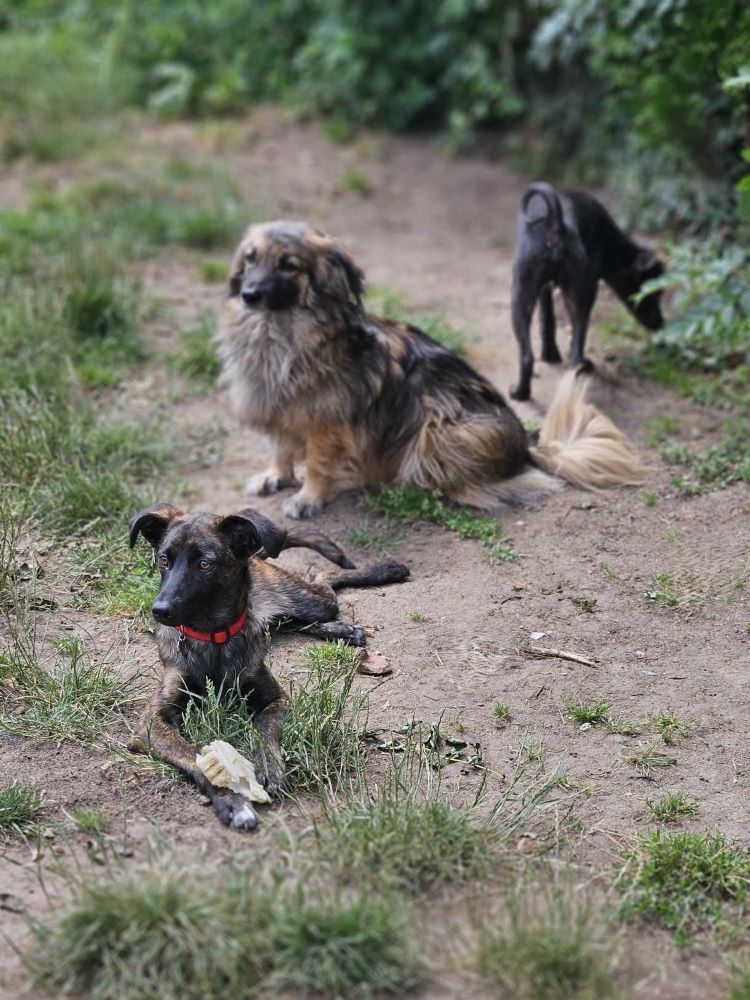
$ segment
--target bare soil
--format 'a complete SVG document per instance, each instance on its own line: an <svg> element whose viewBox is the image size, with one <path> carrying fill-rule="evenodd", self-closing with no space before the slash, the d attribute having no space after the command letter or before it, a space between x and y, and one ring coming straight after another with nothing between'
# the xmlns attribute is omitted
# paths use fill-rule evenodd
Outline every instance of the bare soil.
<svg viewBox="0 0 750 1000"><path fill-rule="evenodd" d="M657 451L647 445L649 421L665 413L678 418L685 436L713 432L719 415L678 398L661 387L635 379L609 364L610 379L596 379L594 397L638 445L649 468L647 487L658 499L647 507L640 489L590 494L566 488L539 507L506 514L502 523L522 556L516 562L492 563L484 547L427 524L403 528L393 552L411 567L411 580L400 587L345 593L342 614L372 629L371 646L384 652L395 669L388 681L359 680L371 694L371 724L400 724L410 717L462 727L468 741L481 743L497 792L509 778L524 738L542 741L547 769L560 762L591 794L578 797L564 840L580 882L608 886L613 856L650 825L645 799L678 789L698 798L701 812L684 828L717 829L746 843L750 750L747 737L748 579L748 491L740 486L691 498L676 494ZM344 239L364 268L369 282L398 291L415 309L435 312L474 334L468 357L505 392L515 377L516 353L510 325L510 278L517 205L527 179L485 158L448 159L431 139L373 136L342 147L326 142L316 124L286 121L270 110L214 131L183 126L161 127L154 137L168 150L216 158L235 175L245 197L264 217L303 217ZM52 820L80 806L103 808L120 845L127 821L127 864L143 864L156 830L193 858L243 856L251 861L295 810L287 805L266 814L261 832L245 839L222 829L191 788L113 766L107 753L69 745L51 747L5 738L1 772L44 787ZM710 948L680 952L667 934L612 928L623 992L630 997L713 1000L725 994L725 962ZM223 457L208 468L183 468L191 508L229 512L243 505L244 479L265 466L265 442L233 422L225 396L218 391L173 402L167 418L175 425L224 426ZM26 937L24 907L37 916L46 906L37 871L37 845L6 849L0 864L0 921L11 942L22 945ZM217 287L200 282L192 257L164 253L147 270L148 290L165 300L183 326L219 301ZM648 716L667 709L692 722L692 733L673 747L678 764L645 781L623 756L648 741ZM609 735L603 727L581 731L563 711L563 697L611 700L615 714L645 726L640 737ZM71 607L70 595L55 617L92 634L98 648L123 650L129 623L96 619ZM319 517L319 527L340 541L368 517L354 496L338 499ZM437 975L422 997L485 996L482 986L460 971ZM517 405L522 419L539 422L559 376L559 369L539 363L533 403ZM654 572L670 571L684 599L680 607L663 609L644 599ZM557 659L534 659L518 652L519 643L538 631L540 645L567 649L597 661L593 667ZM21 962L9 950L0 969L0 997L32 996ZM304 639L281 639L274 652L274 669L287 684L299 669ZM41 845L45 865L84 853L85 836L73 833ZM151 637L131 634L127 663L159 672ZM341 191L340 176L352 165L366 174L371 190L368 196ZM155 364L129 390L132 398L148 398L165 373ZM477 779L456 769L446 779L458 795L472 791ZM257 506L280 519L282 496L257 500ZM0 190L10 201L19 197L19 179L11 176ZM510 706L511 722L500 725L492 714L496 702ZM174 337L161 329L153 331L158 350L168 350ZM304 553L287 553L283 563L305 570ZM603 354L595 320L590 337L594 359ZM610 315L611 301L602 291L596 316ZM357 562L375 556L346 545ZM596 602L587 614L576 601ZM169 499L155 483L154 499Z"/></svg>

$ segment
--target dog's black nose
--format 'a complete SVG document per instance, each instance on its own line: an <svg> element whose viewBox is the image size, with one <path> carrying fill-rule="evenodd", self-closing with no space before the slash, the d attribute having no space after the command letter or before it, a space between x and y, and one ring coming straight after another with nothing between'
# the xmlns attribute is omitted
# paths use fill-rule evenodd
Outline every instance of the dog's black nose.
<svg viewBox="0 0 750 1000"><path fill-rule="evenodd" d="M245 286L242 290L242 298L246 305L251 306L259 304L263 297L263 289L259 284Z"/></svg>
<svg viewBox="0 0 750 1000"><path fill-rule="evenodd" d="M172 606L166 602L157 600L152 607L152 613L154 618L159 622L165 624L169 624L172 617Z"/></svg>

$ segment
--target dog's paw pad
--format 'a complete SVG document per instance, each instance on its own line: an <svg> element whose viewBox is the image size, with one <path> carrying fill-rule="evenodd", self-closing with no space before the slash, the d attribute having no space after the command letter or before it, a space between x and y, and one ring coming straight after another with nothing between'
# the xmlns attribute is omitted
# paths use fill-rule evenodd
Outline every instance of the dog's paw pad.
<svg viewBox="0 0 750 1000"><path fill-rule="evenodd" d="M285 515L294 519L304 519L313 516L318 513L323 509L323 502L316 500L310 500L297 494L284 501L282 509Z"/></svg>

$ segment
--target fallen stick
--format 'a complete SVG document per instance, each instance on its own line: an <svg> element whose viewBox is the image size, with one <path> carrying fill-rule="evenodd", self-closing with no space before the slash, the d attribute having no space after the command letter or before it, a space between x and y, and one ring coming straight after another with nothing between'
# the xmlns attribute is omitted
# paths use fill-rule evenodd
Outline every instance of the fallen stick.
<svg viewBox="0 0 750 1000"><path fill-rule="evenodd" d="M530 656L537 658L558 658L582 664L587 666L594 667L598 665L596 661L590 659L572 652L555 648L532 645L529 643L522 643L517 646L517 653Z"/></svg>

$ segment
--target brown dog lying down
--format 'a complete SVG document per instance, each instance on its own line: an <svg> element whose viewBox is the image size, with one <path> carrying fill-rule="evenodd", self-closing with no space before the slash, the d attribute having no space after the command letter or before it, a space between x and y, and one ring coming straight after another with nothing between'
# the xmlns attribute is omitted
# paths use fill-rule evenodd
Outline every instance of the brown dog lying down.
<svg viewBox="0 0 750 1000"><path fill-rule="evenodd" d="M154 549L162 580L152 609L164 672L161 686L148 703L133 749L151 750L191 779L212 803L222 823L240 829L251 829L257 821L246 799L213 786L195 764L197 748L189 745L180 733L183 712L191 694L203 694L209 677L217 690L239 690L247 699L260 740L256 760L258 779L271 794L279 792L284 781L279 735L286 710L285 694L264 663L269 644L268 626L282 622L311 636L365 646L364 630L339 620L336 591L346 587L377 586L404 581L410 575L407 567L391 559L356 570L336 544L316 532L287 532L251 507L225 517L204 513L187 514L168 504L159 504L135 516L130 527L131 548L141 534ZM342 568L321 574L310 584L296 574L264 561L293 546L312 548Z"/></svg>
<svg viewBox="0 0 750 1000"><path fill-rule="evenodd" d="M527 502L560 486L559 478L586 488L637 484L643 479L639 461L611 420L585 401L585 383L571 373L562 380L536 446L532 446L523 425L498 391L465 361L414 327L366 314L362 300L364 276L340 245L321 232L299 222L275 222L250 227L242 238L233 263L220 325L223 373L242 421L272 437L276 454L268 470L248 483L250 493L265 494L296 485L294 460L305 458L305 485L284 503L284 512L295 519L312 515L340 491L385 482L409 482L439 491L453 500L491 509L505 502Z"/></svg>

